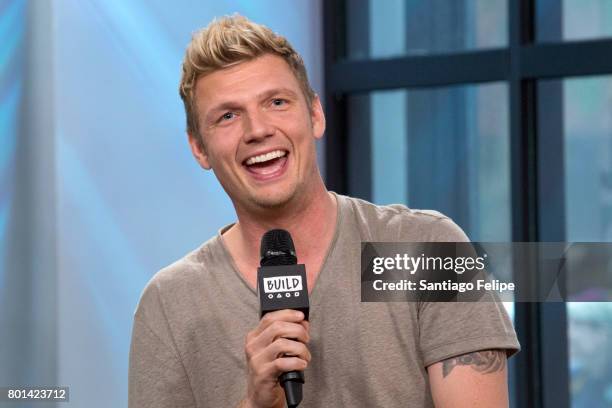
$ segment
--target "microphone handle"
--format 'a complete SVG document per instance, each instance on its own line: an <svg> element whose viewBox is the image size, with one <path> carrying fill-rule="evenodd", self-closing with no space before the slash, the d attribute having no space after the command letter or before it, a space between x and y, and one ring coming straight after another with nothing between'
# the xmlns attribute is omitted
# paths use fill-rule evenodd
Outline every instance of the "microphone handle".
<svg viewBox="0 0 612 408"><path fill-rule="evenodd" d="M289 408L293 408L298 406L302 399L302 386L304 382L304 373L301 371L292 371L281 374L279 380L284 390L288 407Z"/></svg>

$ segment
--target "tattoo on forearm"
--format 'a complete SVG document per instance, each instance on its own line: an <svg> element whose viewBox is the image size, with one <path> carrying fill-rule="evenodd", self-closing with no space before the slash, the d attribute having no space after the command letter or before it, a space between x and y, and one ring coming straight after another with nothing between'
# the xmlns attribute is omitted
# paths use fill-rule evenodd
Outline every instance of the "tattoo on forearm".
<svg viewBox="0 0 612 408"><path fill-rule="evenodd" d="M451 358L443 361L443 378L447 377L456 366L470 366L475 370L483 374L485 374L502 371L506 365L506 354L504 351L496 350L486 350L466 354Z"/></svg>

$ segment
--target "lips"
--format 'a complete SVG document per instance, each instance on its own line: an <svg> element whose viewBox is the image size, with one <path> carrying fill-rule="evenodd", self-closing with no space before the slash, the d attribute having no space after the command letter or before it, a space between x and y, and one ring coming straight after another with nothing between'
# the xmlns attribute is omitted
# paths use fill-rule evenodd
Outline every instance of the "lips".
<svg viewBox="0 0 612 408"><path fill-rule="evenodd" d="M270 152L252 156L247 159L243 162L243 165L252 176L258 180L268 180L280 176L284 172L288 158L289 153L284 150L275 150Z"/></svg>

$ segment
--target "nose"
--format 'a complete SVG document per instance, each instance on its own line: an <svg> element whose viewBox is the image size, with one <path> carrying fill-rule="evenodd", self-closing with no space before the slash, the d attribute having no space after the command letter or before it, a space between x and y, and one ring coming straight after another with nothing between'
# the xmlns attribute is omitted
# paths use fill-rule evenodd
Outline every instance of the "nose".
<svg viewBox="0 0 612 408"><path fill-rule="evenodd" d="M274 127L269 122L266 117L265 113L257 110L246 113L246 119L244 122L244 138L246 143L258 142L263 140L268 137L273 135L274 131Z"/></svg>

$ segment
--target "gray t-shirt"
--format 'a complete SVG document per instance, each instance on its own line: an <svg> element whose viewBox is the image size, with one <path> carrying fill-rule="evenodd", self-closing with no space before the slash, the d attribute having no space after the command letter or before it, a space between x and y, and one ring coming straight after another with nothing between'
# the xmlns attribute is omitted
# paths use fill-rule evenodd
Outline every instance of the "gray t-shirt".
<svg viewBox="0 0 612 408"><path fill-rule="evenodd" d="M470 303L360 303L360 241L424 242L429 241L463 242L468 238L450 219L436 212L413 210L400 205L378 206L358 199L337 195L338 213L335 235L310 297L310 350L313 358L305 372L304 398L300 408L341 407L433 407L426 367L434 363L458 355L484 349L507 349L511 355L520 348L512 325L502 305L494 302ZM221 236L226 226L219 234L180 260L157 273L145 288L135 313L130 356L129 387L129 408L182 407L235 407L246 394L246 363L244 353L245 335L258 324L259 306L257 293L237 270Z"/></svg>

